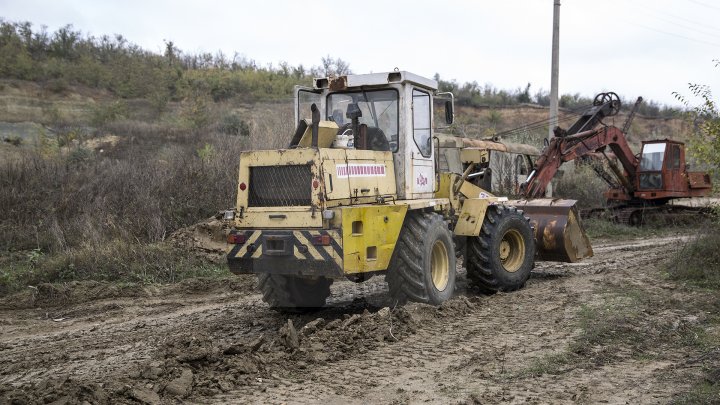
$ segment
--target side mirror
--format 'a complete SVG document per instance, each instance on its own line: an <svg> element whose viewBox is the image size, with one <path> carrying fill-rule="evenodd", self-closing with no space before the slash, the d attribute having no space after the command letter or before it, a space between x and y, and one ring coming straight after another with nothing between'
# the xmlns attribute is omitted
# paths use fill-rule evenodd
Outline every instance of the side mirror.
<svg viewBox="0 0 720 405"><path fill-rule="evenodd" d="M453 104L452 100L447 100L445 103L445 120L448 125L452 124L454 121L454 115Z"/></svg>

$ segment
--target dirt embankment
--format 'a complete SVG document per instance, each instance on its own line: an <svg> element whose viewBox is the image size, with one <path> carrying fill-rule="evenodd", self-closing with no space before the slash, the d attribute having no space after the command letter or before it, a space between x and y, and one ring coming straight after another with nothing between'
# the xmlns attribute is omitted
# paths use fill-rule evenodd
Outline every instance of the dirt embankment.
<svg viewBox="0 0 720 405"><path fill-rule="evenodd" d="M0 403L83 403L174 403L178 400L206 403L396 403L419 402L444 403L665 403L686 391L703 377L702 366L719 367L718 350L707 348L720 334L707 319L718 307L716 296L664 280L656 264L680 246L680 237L598 244L591 261L570 265L539 262L526 289L514 293L483 296L466 291L462 276L456 297L439 308L414 304L391 309L382 277L365 283L335 282L329 308L311 314L281 315L268 309L254 289L251 276L221 282L194 280L172 286L124 289L100 284L79 284L35 291L0 302Z"/></svg>

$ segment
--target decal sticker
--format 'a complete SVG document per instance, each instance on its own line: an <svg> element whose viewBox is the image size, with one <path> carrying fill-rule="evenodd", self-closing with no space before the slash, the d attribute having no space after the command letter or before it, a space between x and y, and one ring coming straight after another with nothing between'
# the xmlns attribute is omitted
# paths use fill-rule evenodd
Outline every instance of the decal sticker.
<svg viewBox="0 0 720 405"><path fill-rule="evenodd" d="M382 164L349 164L347 165L336 165L336 174L337 178L360 177L382 177L386 176L386 167Z"/></svg>

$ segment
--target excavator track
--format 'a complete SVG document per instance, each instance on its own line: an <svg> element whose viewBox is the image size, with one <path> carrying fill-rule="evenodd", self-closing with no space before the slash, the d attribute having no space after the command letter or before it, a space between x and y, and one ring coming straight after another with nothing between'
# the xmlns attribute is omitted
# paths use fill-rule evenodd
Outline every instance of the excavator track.
<svg viewBox="0 0 720 405"><path fill-rule="evenodd" d="M641 226L653 224L683 224L706 220L715 215L714 211L708 207L692 207L677 205L666 205L656 206L620 206L604 208L595 208L582 210L580 215L584 218L604 219L629 226Z"/></svg>

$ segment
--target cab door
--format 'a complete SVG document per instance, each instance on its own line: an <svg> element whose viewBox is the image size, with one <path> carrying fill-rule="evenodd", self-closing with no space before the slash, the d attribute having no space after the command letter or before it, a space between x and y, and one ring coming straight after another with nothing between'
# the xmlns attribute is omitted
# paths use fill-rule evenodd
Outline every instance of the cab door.
<svg viewBox="0 0 720 405"><path fill-rule="evenodd" d="M435 185L432 137L432 101L430 93L421 89L413 88L411 96L412 100L411 105L412 115L412 145L408 145L411 151L410 155L411 159L410 188L413 198L432 198Z"/></svg>
<svg viewBox="0 0 720 405"><path fill-rule="evenodd" d="M678 192L685 191L687 188L687 180L683 177L681 168L684 167L684 157L681 150L681 146L678 144L669 144L667 150L667 155L665 161L665 168L666 190Z"/></svg>

